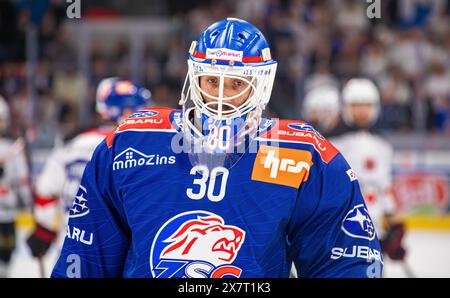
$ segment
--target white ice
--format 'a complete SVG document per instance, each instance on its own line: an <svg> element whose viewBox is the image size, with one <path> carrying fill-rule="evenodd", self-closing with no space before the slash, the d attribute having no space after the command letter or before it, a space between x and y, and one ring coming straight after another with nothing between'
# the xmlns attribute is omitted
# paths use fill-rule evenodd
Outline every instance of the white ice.
<svg viewBox="0 0 450 298"><path fill-rule="evenodd" d="M409 231L405 236L405 246L408 252L405 262L415 277L427 278L436 277L450 277L450 232L422 231ZM38 263L30 254L29 248L25 243L25 238L29 235L30 231L24 230L18 230L17 241L17 248L13 255L10 276L16 278L20 277L29 278L35 278L40 277L40 272ZM404 264L391 261L385 257L384 276L390 278L396 277L401 278L407 277ZM45 269L45 276L49 277L56 261L59 255L59 251L54 245L49 251L43 261ZM61 244L64 237L64 233L60 233L59 238Z"/></svg>
<svg viewBox="0 0 450 298"><path fill-rule="evenodd" d="M407 251L405 262L415 277L424 278L439 278L441 277L450 278L450 232L424 231L415 230L405 234L404 244ZM384 276L387 277L400 278L407 277L407 273L405 270L405 265L400 262L393 262L386 258L384 270Z"/></svg>
<svg viewBox="0 0 450 298"><path fill-rule="evenodd" d="M26 238L30 235L31 231L22 229L24 230L17 230L17 240L16 249L12 257L9 277L14 278L37 278L42 277L41 275L39 263L36 258L31 256L31 252L26 242ZM50 277L51 272L59 256L59 246L53 244L43 259L44 277ZM62 242L65 236L65 235L62 231L58 236L57 242L62 246Z"/></svg>

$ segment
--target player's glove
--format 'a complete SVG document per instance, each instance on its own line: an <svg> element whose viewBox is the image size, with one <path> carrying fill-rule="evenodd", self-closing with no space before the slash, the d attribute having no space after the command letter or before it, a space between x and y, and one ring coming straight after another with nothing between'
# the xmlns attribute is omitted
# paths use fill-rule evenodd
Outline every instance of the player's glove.
<svg viewBox="0 0 450 298"><path fill-rule="evenodd" d="M37 224L36 228L32 234L27 238L27 243L31 250L33 257L40 257L44 256L53 242L55 241L57 234L56 232L49 230L39 224Z"/></svg>
<svg viewBox="0 0 450 298"><path fill-rule="evenodd" d="M389 226L384 238L380 240L381 247L383 252L387 254L392 260L403 260L406 254L406 251L402 244L403 237L405 232L405 228L403 223L397 223Z"/></svg>

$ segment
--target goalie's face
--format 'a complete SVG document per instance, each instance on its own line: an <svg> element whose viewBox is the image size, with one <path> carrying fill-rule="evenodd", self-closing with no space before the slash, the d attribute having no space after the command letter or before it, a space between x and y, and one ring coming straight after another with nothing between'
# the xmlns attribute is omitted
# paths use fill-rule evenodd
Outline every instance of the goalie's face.
<svg viewBox="0 0 450 298"><path fill-rule="evenodd" d="M219 76L206 75L199 77L199 84L204 102L211 108L215 110L219 110L219 98L221 98L221 107L222 111L231 111L241 106L248 100L252 93L253 88L250 88L251 77L247 78L229 77L224 77L223 82L221 87L221 81Z"/></svg>

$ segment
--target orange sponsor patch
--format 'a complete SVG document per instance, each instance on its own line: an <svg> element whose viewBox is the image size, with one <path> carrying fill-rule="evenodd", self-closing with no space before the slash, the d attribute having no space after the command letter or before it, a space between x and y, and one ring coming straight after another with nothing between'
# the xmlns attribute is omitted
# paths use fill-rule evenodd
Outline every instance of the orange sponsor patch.
<svg viewBox="0 0 450 298"><path fill-rule="evenodd" d="M298 188L302 182L304 182L308 179L310 167L313 165L312 159L312 155L309 151L261 145L254 163L251 180L253 180L277 184Z"/></svg>

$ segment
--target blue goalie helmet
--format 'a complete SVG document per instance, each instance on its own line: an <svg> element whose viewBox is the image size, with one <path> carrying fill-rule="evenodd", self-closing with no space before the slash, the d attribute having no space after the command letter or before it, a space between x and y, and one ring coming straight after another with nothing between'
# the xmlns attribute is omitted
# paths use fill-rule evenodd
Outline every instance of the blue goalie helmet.
<svg viewBox="0 0 450 298"><path fill-rule="evenodd" d="M125 111L132 111L150 104L151 94L149 90L129 80L126 80L115 77L102 79L97 88L96 99L96 110L105 120L118 122L122 120Z"/></svg>
<svg viewBox="0 0 450 298"><path fill-rule="evenodd" d="M191 151L195 152L197 160L195 164L203 164L201 154L210 159L212 155L218 158L229 157L231 153L236 153L237 148L245 143L249 143L256 134L261 118L262 113L270 99L277 66L277 62L272 59L270 48L264 36L258 28L246 21L229 17L213 24L201 33L197 41L192 41L187 62L188 70L181 97L180 103L183 107L183 124L184 140L192 146Z"/></svg>

